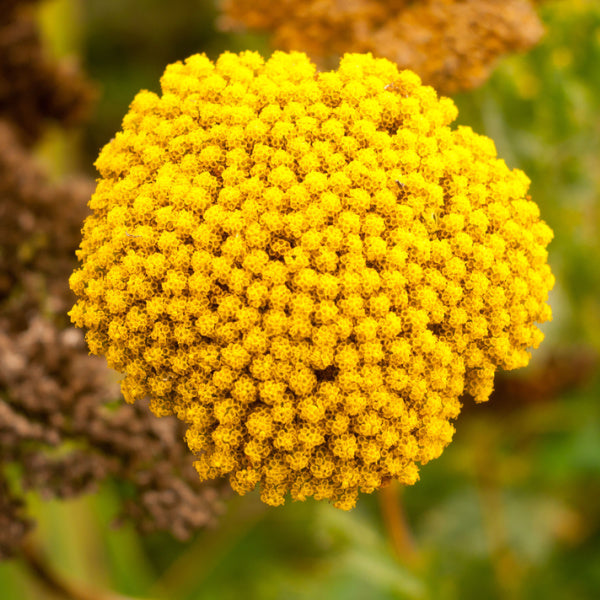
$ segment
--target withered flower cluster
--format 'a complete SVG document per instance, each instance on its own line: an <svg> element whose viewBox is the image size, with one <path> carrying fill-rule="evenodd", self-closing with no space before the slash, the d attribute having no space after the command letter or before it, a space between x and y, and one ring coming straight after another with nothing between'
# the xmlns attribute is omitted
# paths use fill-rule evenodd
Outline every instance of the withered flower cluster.
<svg viewBox="0 0 600 600"><path fill-rule="evenodd" d="M45 57L29 9L32 2L0 1L0 560L16 553L32 523L21 494L31 488L45 497L69 498L90 490L110 476L127 482L132 494L122 510L143 530L168 530L181 539L200 527L212 524L222 508L221 500L224 489L221 484L203 485L198 480L189 452L182 441L182 426L174 419L157 420L143 404L133 407L118 401L118 386L102 360L89 357L81 333L69 326L66 312L74 300L67 284L80 238L80 228L94 183L85 177L53 184L28 149L38 138L49 119L65 124L79 121L94 89L79 76L72 76Z"/></svg>
<svg viewBox="0 0 600 600"><path fill-rule="evenodd" d="M94 96L94 90L74 62L65 61L57 62L50 59L44 51L36 23L32 16L34 0L0 0L0 119L6 119L16 126L21 140L28 144L35 142L48 122L57 122L64 125L70 125L79 122L86 114Z"/></svg>
<svg viewBox="0 0 600 600"><path fill-rule="evenodd" d="M487 79L499 58L505 54L527 50L540 40L543 27L531 2L524 0L426 0L417 2L406 0L337 0L329 2L318 0L281 0L274 4L267 0L221 0L223 15L221 23L226 30L244 27L271 33L273 46L279 49L305 51L316 61L326 64L329 58L348 52L371 52L376 56L388 58L402 68L408 68L418 73L425 84L434 86L439 93L448 94L477 87Z"/></svg>

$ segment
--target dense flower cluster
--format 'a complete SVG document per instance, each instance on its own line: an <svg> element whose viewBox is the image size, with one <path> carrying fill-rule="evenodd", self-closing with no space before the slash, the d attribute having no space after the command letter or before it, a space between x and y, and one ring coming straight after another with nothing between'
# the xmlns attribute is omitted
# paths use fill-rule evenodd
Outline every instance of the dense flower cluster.
<svg viewBox="0 0 600 600"><path fill-rule="evenodd" d="M543 28L529 0L428 0L416 2L405 0L338 0L333 2L285 0L273 3L268 0L222 0L222 27L229 29L241 26L273 33L273 47L284 50L305 50L315 59L325 60L332 55L347 52L372 52L395 62L402 68L410 68L419 74L425 83L436 87L440 92L449 93L478 86L488 77L498 58L507 53L529 49L541 38Z"/></svg>
<svg viewBox="0 0 600 600"><path fill-rule="evenodd" d="M186 436L202 480L226 475L240 494L260 485L262 501L278 506L289 491L293 499L331 499L339 508L351 509L359 491L371 492L394 478L411 485L418 477L417 466L438 456L451 439L464 391L480 402L490 397L495 370L522 367L543 336L534 324L551 318L546 296L553 283L545 249L553 234L527 195L528 178L497 159L493 142L465 127L449 129L458 112L452 101L421 85L418 75L370 55L345 55L337 71L319 72L303 53L275 53L266 63L257 53L223 54L215 64L201 54L169 66L162 78L162 97L145 90L136 96L119 132L96 161L101 175L84 228L79 257L83 264L70 279L79 300L70 313L76 325L87 328L88 347L125 375L121 388L129 402L149 396L156 415L175 414L190 425Z"/></svg>

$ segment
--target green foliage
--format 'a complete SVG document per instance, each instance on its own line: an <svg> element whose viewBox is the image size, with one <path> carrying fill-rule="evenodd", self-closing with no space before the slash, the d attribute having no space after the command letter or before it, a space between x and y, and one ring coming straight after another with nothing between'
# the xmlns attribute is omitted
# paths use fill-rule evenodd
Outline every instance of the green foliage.
<svg viewBox="0 0 600 600"><path fill-rule="evenodd" d="M347 514L313 501L267 510L254 494L231 500L218 528L201 532L185 544L162 535L141 537L128 526L115 531L109 520L120 500L120 489L106 485L98 495L69 503L35 504L34 516L43 525L35 536L57 570L89 587L138 597L177 600L237 599L338 600L421 598L447 600L534 598L593 600L600 590L600 441L600 376L583 374L568 390L547 391L540 400L526 395L511 404L469 407L457 422L457 436L442 457L422 469L420 482L404 491L402 498L420 556L418 565L406 568L396 560L376 496L362 498L357 509ZM547 30L546 38L531 53L506 60L484 88L458 98L460 121L493 138L509 166L522 168L532 179L532 194L556 236L549 250L558 285L551 298L555 319L547 329L547 352L578 352L585 344L600 352L600 118L600 4L591 0L545 2L540 8ZM126 2L85 1L85 59L92 76L101 82L104 96L87 142L91 157L117 127L135 90L154 86L165 64L202 49L213 56L223 49L260 48L262 41L214 33L214 9L205 3L130 0ZM49 598L19 561L0 564L0 589L5 600ZM528 378L544 363L542 355L523 375Z"/></svg>
<svg viewBox="0 0 600 600"><path fill-rule="evenodd" d="M500 155L506 158L509 166L522 168L532 180L531 194L540 207L544 218L555 231L555 239L550 248L550 261L558 281L552 300L556 323L549 329L563 340L585 341L600 349L600 271L597 267L600 256L599 234L600 218L598 197L600 193L600 72L600 6L594 1L579 0L574 2L548 2L540 8L548 32L541 43L528 54L507 59L484 88L458 98L459 119L495 140Z"/></svg>

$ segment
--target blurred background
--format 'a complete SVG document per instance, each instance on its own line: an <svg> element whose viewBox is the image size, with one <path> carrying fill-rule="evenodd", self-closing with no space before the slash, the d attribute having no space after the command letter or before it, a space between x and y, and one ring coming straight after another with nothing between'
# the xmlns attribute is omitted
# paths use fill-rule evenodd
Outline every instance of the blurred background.
<svg viewBox="0 0 600 600"><path fill-rule="evenodd" d="M69 598L107 600L111 598L345 600L413 598L434 599L594 599L600 597L600 92L600 3L594 0L557 0L535 3L546 33L528 52L504 56L487 81L476 88L454 93L460 121L493 138L508 166L522 168L532 180L531 194L554 233L549 260L558 282L549 299L555 319L543 328L546 338L527 369L498 376L495 393L487 404L475 406L467 398L453 441L440 458L422 468L420 481L410 488L362 497L356 509L347 513L313 501L273 509L263 506L255 493L239 499L221 488L197 489L183 466L165 475L164 461L186 463L171 436L152 424L123 430L127 436L152 441L151 466L139 463L143 449L72 425L89 417L74 412L69 427L57 423L57 440L24 432L32 421L43 427L52 408L36 409L41 390L23 411L11 377L9 339L30 340L32 322L51 323L66 346L72 342L58 291L54 305L51 277L60 279L62 271L47 267L43 288L19 273L46 269L31 259L54 236L61 237L67 217L47 210L52 202L63 202L66 182L80 182L67 196L87 197L95 159L101 147L114 135L135 93L142 88L157 91L165 65L200 51L215 59L223 50L270 52L269 35L241 30L224 31L218 27L218 9L212 2L197 0L55 0L40 2L0 1L35 28L48 65L62 60L64 77L88 79L69 105L85 105L85 115L69 120L56 111L35 130L33 117L16 115L1 104L9 95L6 82L0 82L0 118L15 124L6 145L23 152L14 161L34 160L40 172L32 179L54 190L44 201L47 230L41 242L35 227L22 227L28 234L0 259L20 268L7 281L0 305L13 327L18 313L25 324L0 340L0 401L10 408L0 410L0 489L9 500L0 500L0 526L19 542L0 544L0 597L4 600ZM113 432L135 413L120 417L118 393L107 386L100 395ZM0 31L0 62L24 28L5 16ZM30 420L16 434L7 432L15 414ZM61 487L79 465L89 464L67 491ZM68 356L70 374L88 368ZM170 478L187 482L175 494ZM19 63L24 70L35 55L28 53Z"/></svg>

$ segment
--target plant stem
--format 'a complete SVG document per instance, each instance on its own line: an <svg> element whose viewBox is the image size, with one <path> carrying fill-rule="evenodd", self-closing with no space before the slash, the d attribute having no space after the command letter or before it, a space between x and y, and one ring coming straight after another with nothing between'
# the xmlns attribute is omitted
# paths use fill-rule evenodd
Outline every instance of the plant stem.
<svg viewBox="0 0 600 600"><path fill-rule="evenodd" d="M401 486L397 481L393 480L387 487L382 488L379 492L379 498L382 515L388 534L391 544L398 559L404 564L408 566L416 566L418 559L418 555L413 536L409 528L403 508L401 496Z"/></svg>

